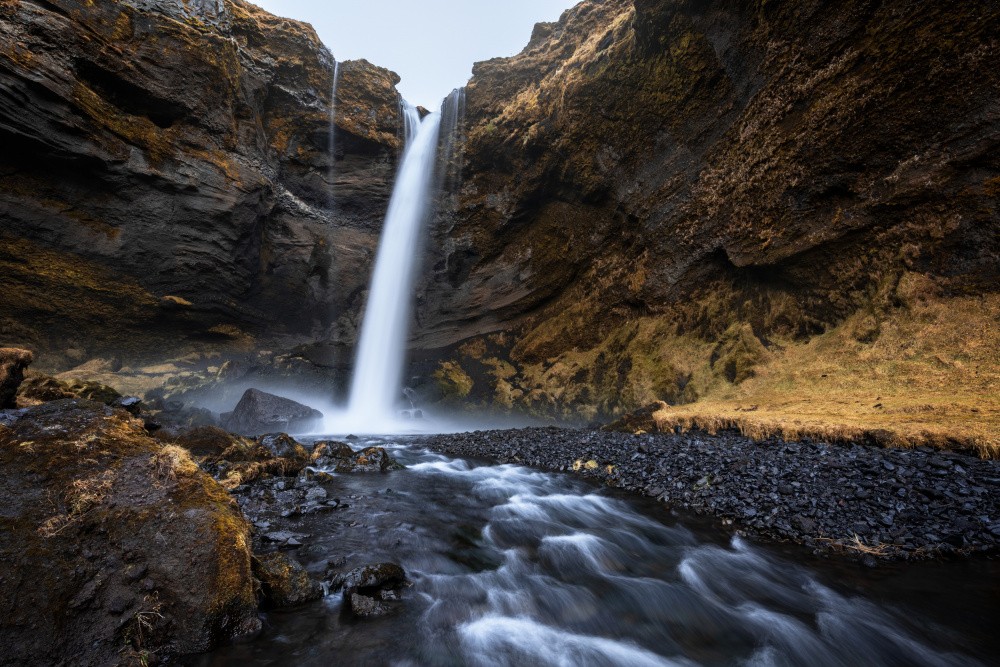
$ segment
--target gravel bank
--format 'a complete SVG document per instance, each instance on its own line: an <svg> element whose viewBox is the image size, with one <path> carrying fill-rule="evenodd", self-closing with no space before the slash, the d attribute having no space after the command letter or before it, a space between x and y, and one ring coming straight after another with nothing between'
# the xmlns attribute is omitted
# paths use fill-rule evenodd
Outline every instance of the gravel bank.
<svg viewBox="0 0 1000 667"><path fill-rule="evenodd" d="M740 533L801 542L819 551L854 551L868 564L874 566L874 558L927 558L949 553L969 553L996 549L1000 539L1000 463L947 452L876 448L859 445L834 445L810 441L753 440L731 432L714 435L700 433L637 435L549 427L435 436L427 440L428 447L448 454L492 459L502 463L518 463L553 470L572 471L613 486L655 497L671 505L718 516Z"/></svg>

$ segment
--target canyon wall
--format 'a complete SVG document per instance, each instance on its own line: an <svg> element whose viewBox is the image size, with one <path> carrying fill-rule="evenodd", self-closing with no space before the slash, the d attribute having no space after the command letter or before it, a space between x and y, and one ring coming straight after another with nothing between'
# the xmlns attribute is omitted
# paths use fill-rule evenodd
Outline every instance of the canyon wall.
<svg viewBox="0 0 1000 667"><path fill-rule="evenodd" d="M779 2L609 0L581 2L556 23L536 25L530 44L517 56L477 64L467 91L468 134L462 186L438 225L436 249L422 291L416 347L423 349L421 369L436 373L438 395L494 407L585 419L632 409L655 399L681 404L733 390L775 360L820 336L844 335L846 358L871 351L885 329L930 300L944 312L964 310L949 298L979 299L985 327L992 324L1000 265L1000 114L999 11L995 3L971 0L948 4L894 0ZM989 377L975 386L992 395L1000 386L993 358Z"/></svg>
<svg viewBox="0 0 1000 667"><path fill-rule="evenodd" d="M64 367L100 354L115 353L129 360L165 357L201 349L242 349L309 340L353 340L356 319L391 189L399 148L398 75L363 61L341 63L337 105L336 160L332 166L328 148L334 59L309 25L273 16L242 0L97 0L0 1L0 147L0 340L41 351L42 366Z"/></svg>
<svg viewBox="0 0 1000 667"><path fill-rule="evenodd" d="M465 144L446 179L417 293L410 377L425 401L580 420L609 417L656 400L729 409L825 400L936 415L1000 420L1000 297L997 290L1000 261L1000 73L1000 9L985 0L941 4L909 0L789 1L588 0L565 12L558 22L538 25L522 54L477 64L466 91ZM400 148L397 75L362 61L341 63L334 169L328 152L333 58L308 25L274 17L243 1L2 0L0 15L0 343L32 348L42 368L64 369L98 355L117 354L126 362L199 353L210 369L218 351L267 354L297 349L291 363L345 376Z"/></svg>

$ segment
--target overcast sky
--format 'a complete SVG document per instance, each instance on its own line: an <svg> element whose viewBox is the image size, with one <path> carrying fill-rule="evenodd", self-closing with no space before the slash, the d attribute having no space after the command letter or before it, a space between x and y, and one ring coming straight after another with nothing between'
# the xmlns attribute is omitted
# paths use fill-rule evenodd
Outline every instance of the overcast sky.
<svg viewBox="0 0 1000 667"><path fill-rule="evenodd" d="M564 10L574 5L577 0L394 0L250 0L273 14L311 23L322 40L338 60L364 59L397 72L403 79L398 89L409 102L435 109L452 90L465 84L470 77L472 64L477 61L517 54L528 43L535 22L556 21Z"/></svg>

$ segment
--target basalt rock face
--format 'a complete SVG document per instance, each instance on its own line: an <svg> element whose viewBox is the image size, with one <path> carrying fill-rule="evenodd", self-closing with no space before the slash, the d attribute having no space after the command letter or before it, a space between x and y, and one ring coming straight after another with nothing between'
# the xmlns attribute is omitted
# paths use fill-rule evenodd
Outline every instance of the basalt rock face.
<svg viewBox="0 0 1000 667"><path fill-rule="evenodd" d="M462 187L438 225L431 275L422 287L417 344L441 380L497 405L557 411L558 406L586 403L601 413L633 409L656 399L694 401L700 369L727 384L741 383L776 350L771 340L806 341L869 308L877 331L880 312L924 298L995 295L1000 264L1000 152L1000 74L993 64L999 52L1000 12L992 2L970 0L948 5L905 2L763 2L655 0L582 2L553 24L539 24L522 54L477 64L467 91L467 139ZM680 340L671 352L652 343Z"/></svg>
<svg viewBox="0 0 1000 667"><path fill-rule="evenodd" d="M120 0L35 2L17 0L0 3L0 219L0 268L5 278L0 300L0 340L28 344L37 351L85 348L91 357L108 349L132 357L161 357L186 345L266 344L263 333L307 341L334 328L333 315L357 310L392 183L399 145L397 75L363 61L341 62L337 102L335 166L330 164L330 111L334 60L309 25L275 17L242 0L211 2Z"/></svg>

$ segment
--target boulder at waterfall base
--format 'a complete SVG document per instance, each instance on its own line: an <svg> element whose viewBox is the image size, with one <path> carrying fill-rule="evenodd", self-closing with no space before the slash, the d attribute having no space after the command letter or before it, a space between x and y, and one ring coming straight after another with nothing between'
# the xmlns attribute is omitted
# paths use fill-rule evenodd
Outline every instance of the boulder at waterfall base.
<svg viewBox="0 0 1000 667"><path fill-rule="evenodd" d="M254 436L267 433L286 432L308 432L315 428L323 417L321 412L290 399L284 398L255 389L247 389L233 412L222 415L223 427L235 433Z"/></svg>

